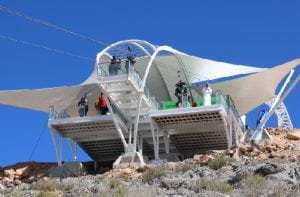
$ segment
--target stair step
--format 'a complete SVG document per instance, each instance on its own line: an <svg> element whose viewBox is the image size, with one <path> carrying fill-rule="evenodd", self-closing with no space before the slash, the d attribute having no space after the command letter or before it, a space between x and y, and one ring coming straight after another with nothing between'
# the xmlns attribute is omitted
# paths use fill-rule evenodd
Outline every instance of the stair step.
<svg viewBox="0 0 300 197"><path fill-rule="evenodd" d="M135 88L133 86L129 85L119 85L121 86L108 87L104 90L108 93L115 92L121 92L132 91L137 92Z"/></svg>
<svg viewBox="0 0 300 197"><path fill-rule="evenodd" d="M118 101L134 100L136 102L138 101L138 97L137 99L138 95L135 93L134 95L133 93L129 94L124 93L117 95L113 93L111 93L110 96L113 100Z"/></svg>

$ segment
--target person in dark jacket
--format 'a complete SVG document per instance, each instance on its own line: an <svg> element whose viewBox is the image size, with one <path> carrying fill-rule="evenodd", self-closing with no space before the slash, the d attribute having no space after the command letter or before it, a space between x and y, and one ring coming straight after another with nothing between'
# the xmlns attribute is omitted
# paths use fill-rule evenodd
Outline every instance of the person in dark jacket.
<svg viewBox="0 0 300 197"><path fill-rule="evenodd" d="M88 110L88 97L87 99L88 94L86 92L83 97L81 97L80 101L78 103L79 110L78 110L80 117L82 117L87 116Z"/></svg>

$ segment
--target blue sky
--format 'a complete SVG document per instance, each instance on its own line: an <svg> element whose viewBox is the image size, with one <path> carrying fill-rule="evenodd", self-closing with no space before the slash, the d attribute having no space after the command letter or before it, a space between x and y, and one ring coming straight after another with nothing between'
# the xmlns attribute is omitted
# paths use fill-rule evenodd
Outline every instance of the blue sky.
<svg viewBox="0 0 300 197"><path fill-rule="evenodd" d="M136 0L120 1L74 1L68 0L64 1L54 0L50 1L16 0L0 0L0 5L20 11L34 17L66 28L75 32L81 33L107 43L113 43L120 40L135 38L145 40L158 45L167 45L189 54L209 59L231 63L262 67L272 67L291 60L300 57L300 24L300 2L291 0L281 1L178 1L140 1ZM64 55L6 40L0 38L0 64L1 68L0 79L0 90L29 89L52 87L77 84L83 81L93 69L94 62ZM42 130L47 122L48 114L7 106L0 105L0 132L1 136L0 151L0 166L31 160L40 161L55 161L54 149L47 126L43 132L35 151L30 159L31 154ZM105 47L65 33L0 11L0 35L7 36L88 57L94 59L97 53ZM295 127L300 128L299 94L300 90L299 84L285 100ZM253 127L260 107L248 115L248 123ZM277 126L274 117L268 122L267 126ZM89 158L81 152L78 159L89 160ZM67 151L64 158L67 162L71 157ZM294 75L300 75L298 69Z"/></svg>

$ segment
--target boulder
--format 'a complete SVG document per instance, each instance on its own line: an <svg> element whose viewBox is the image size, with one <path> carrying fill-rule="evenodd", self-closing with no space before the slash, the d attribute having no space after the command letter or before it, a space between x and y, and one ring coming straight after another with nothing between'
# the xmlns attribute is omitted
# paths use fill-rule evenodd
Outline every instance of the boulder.
<svg viewBox="0 0 300 197"><path fill-rule="evenodd" d="M288 132L286 136L288 139L293 140L300 140L300 134L292 132Z"/></svg>
<svg viewBox="0 0 300 197"><path fill-rule="evenodd" d="M14 180L7 177L4 177L2 180L3 183L6 184L4 183L12 182Z"/></svg>
<svg viewBox="0 0 300 197"><path fill-rule="evenodd" d="M22 168L20 168L15 171L15 174L20 176L21 177L25 177L29 175L28 168L28 166Z"/></svg>
<svg viewBox="0 0 300 197"><path fill-rule="evenodd" d="M4 170L4 176L9 178L13 178L15 174L15 173L14 169L7 169L9 170Z"/></svg>
<svg viewBox="0 0 300 197"><path fill-rule="evenodd" d="M0 183L0 191L5 190L5 186Z"/></svg>
<svg viewBox="0 0 300 197"><path fill-rule="evenodd" d="M14 181L15 185L21 185L23 183L21 181L17 179L17 180Z"/></svg>
<svg viewBox="0 0 300 197"><path fill-rule="evenodd" d="M193 160L194 160L196 164L205 165L207 165L210 161L214 159L214 157L209 155L194 155Z"/></svg>
<svg viewBox="0 0 300 197"><path fill-rule="evenodd" d="M184 180L174 179L164 178L161 182L161 186L167 189L172 189L170 188L177 189L185 182Z"/></svg>
<svg viewBox="0 0 300 197"><path fill-rule="evenodd" d="M283 171L284 169L284 168L274 163L268 163L270 164L265 164L258 168L255 172L256 174L260 174L264 176L272 174L275 174Z"/></svg>

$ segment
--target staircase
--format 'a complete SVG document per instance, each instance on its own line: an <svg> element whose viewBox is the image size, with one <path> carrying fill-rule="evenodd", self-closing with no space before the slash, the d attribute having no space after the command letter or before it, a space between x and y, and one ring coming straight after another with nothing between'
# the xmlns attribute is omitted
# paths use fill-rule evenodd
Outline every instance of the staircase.
<svg viewBox="0 0 300 197"><path fill-rule="evenodd" d="M122 73L119 75L107 76L103 77L103 76L99 78L99 85L106 96L114 106L118 112L122 114L123 118L130 122L134 120L137 115L138 111L140 116L147 115L151 108L151 104L149 99L146 96L141 88L142 81L139 76L137 72L135 71L133 67L129 67L128 73ZM141 97L141 101L140 110L138 110L139 101Z"/></svg>

